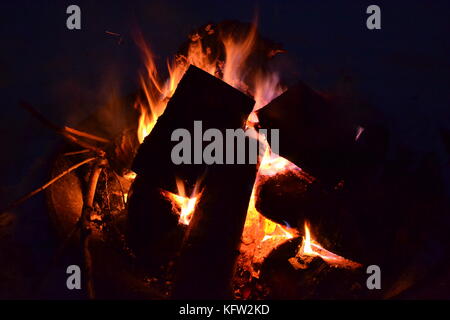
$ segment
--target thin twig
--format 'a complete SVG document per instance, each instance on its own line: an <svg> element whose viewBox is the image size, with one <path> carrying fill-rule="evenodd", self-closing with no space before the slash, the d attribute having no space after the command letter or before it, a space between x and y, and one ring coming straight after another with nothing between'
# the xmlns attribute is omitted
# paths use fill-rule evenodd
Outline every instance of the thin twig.
<svg viewBox="0 0 450 320"><path fill-rule="evenodd" d="M88 149L83 149L83 150L71 152L64 153L63 156L67 156L76 155L87 153L92 151Z"/></svg>
<svg viewBox="0 0 450 320"><path fill-rule="evenodd" d="M65 138L73 143L78 145L84 148L89 149L95 152L102 157L105 156L105 152L101 149L77 138L68 132L64 129L54 124L43 116L42 114L29 104L25 102L21 102L20 105L21 106L28 111L41 122L48 127Z"/></svg>
<svg viewBox="0 0 450 320"><path fill-rule="evenodd" d="M92 272L93 268L92 258L89 246L90 236L92 231L90 227L90 217L93 210L93 204L99 177L103 169L103 165L106 165L106 160L100 160L92 170L90 175L88 188L84 196L84 201L82 213L80 218L81 220L81 233L80 235L83 255L84 263L85 275L86 275L85 279L88 296L91 300L95 298L95 294L93 282L93 276Z"/></svg>
<svg viewBox="0 0 450 320"><path fill-rule="evenodd" d="M61 173L52 179L42 186L27 194L17 200L13 202L0 212L0 216L1 215L7 211L19 205L33 196L49 187L51 185L58 180L67 174L71 172L81 166L92 161L97 159L97 157L93 157L82 161L74 165Z"/></svg>
<svg viewBox="0 0 450 320"><path fill-rule="evenodd" d="M78 130L67 126L65 126L64 129L66 131L74 135L75 135L93 140L105 143L110 143L110 141L109 140L95 135Z"/></svg>
<svg viewBox="0 0 450 320"><path fill-rule="evenodd" d="M122 197L122 201L123 201L124 208L126 208L126 202L128 201L126 201L124 189L119 177L117 173L113 171L113 175L114 175L119 184L120 189Z"/></svg>

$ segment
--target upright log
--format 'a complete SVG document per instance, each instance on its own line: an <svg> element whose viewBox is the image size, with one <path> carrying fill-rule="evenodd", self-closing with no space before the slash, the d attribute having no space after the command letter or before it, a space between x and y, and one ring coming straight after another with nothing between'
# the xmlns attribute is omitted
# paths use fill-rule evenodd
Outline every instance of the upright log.
<svg viewBox="0 0 450 320"><path fill-rule="evenodd" d="M150 260L160 263L159 259L165 255L175 253L179 240L179 227L177 217L172 214L171 205L160 194L162 189L177 194L176 177L185 183L187 196L189 195L197 181L204 176L207 165L203 163L197 164L186 164L174 164L171 158L172 148L179 142L171 141L173 131L180 128L188 129L193 137L192 129L195 121L202 121L203 132L212 127L224 133L226 129L235 129L243 127L254 103L252 99L219 79L193 66L190 66L169 102L164 113L159 118L151 133L145 140L139 149L133 164L132 168L138 175L132 188L132 192L129 199L129 239L132 247L138 254L147 255ZM233 191L225 183L220 191L220 181L211 189L218 188L214 192L226 194ZM192 145L199 142L191 141ZM244 197L247 202L249 197ZM226 171L231 174L230 169ZM236 174L231 175L236 178Z"/></svg>
<svg viewBox="0 0 450 320"><path fill-rule="evenodd" d="M253 99L227 84L223 81L196 67L191 65L178 85L164 112L159 118L150 135L148 135L140 147L133 163L132 170L140 175L157 182L159 187L175 192L175 176L193 186L206 168L206 164L194 163L193 156L190 164L173 164L171 157L171 151L178 141L171 141L172 134L176 129L183 128L189 130L193 137L192 129L195 121L202 121L202 128L203 132L213 127L223 132L227 129L243 128L249 114L252 110L254 103Z"/></svg>
<svg viewBox="0 0 450 320"><path fill-rule="evenodd" d="M237 257L239 253L239 247L251 194L256 175L256 165L217 165L209 167L205 180L204 189L187 232L186 239L183 246L180 258L177 264L177 272L173 297L177 299L232 299L231 281Z"/></svg>

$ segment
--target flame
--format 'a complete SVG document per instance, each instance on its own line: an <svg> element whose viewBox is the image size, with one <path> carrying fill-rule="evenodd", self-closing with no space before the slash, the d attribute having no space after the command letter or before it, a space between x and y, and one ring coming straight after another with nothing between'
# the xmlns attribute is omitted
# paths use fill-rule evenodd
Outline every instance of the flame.
<svg viewBox="0 0 450 320"><path fill-rule="evenodd" d="M315 255L315 253L312 248L311 245L311 236L307 221L306 223L305 221L305 237L304 235L303 241L302 254L307 255Z"/></svg>
<svg viewBox="0 0 450 320"><path fill-rule="evenodd" d="M243 80L245 75L247 59L252 51L256 38L256 23L253 23L249 32L243 40L238 40L230 35L223 39L223 44L225 48L226 59L223 71L223 80L232 86L245 92L248 90L248 85Z"/></svg>
<svg viewBox="0 0 450 320"><path fill-rule="evenodd" d="M242 243L240 249L242 257L241 260L243 268L251 272L252 276L258 278L260 271L256 269L272 251L287 241L299 235L296 229L276 223L266 218L256 209L255 205L257 198L257 190L260 183L268 176L288 171L300 172L302 170L287 160L271 152L268 146L261 160L258 174L253 189L248 209L242 237Z"/></svg>
<svg viewBox="0 0 450 320"><path fill-rule="evenodd" d="M265 151L264 155L261 161L258 174L262 176L268 177L287 172L292 172L305 178L309 182L314 182L314 177L310 176L300 168L291 162L284 158L272 152L268 146Z"/></svg>
<svg viewBox="0 0 450 320"><path fill-rule="evenodd" d="M140 111L141 113L139 119L139 124L138 129L139 127L137 134L138 134L138 138L139 144L143 142L146 136L148 136L156 123L156 122L155 118L148 115L148 113L145 108L144 108L139 105Z"/></svg>
<svg viewBox="0 0 450 320"><path fill-rule="evenodd" d="M202 193L198 191L199 186L199 182L197 182L191 195L187 197L184 184L180 179L176 180L178 194L163 190L162 194L166 197L172 202L174 214L175 213L179 215L179 224L189 225L194 213L196 205Z"/></svg>
<svg viewBox="0 0 450 320"><path fill-rule="evenodd" d="M168 78L164 81L160 79L156 67L154 56L148 45L141 36L137 37L137 42L141 49L145 63L145 71L140 78L143 95L136 100L135 107L140 113L137 136L140 143L150 134L159 117L164 111L177 86L190 64L194 65L215 76L241 91L252 96L255 101L255 106L247 121L247 127L253 127L259 122L255 112L283 93L284 89L280 84L278 73L266 71L257 73L249 80L247 61L253 50L257 36L256 22L251 27L245 36L240 38L230 35L222 35L218 38L225 50L225 59L222 61L212 56L210 49L203 46L201 36L197 33L190 36L190 41L186 55L179 55L167 61ZM243 268L249 270L254 277L260 276L257 268L272 251L285 242L298 236L298 231L293 228L276 223L266 218L255 208L256 198L256 191L260 183L266 178L280 173L289 172L300 176L312 183L315 179L287 160L271 152L266 141L266 151L260 160L260 166L249 204L242 239L242 244L240 249ZM339 256L325 249L313 239L308 224L305 222L305 233L302 244L295 257L290 259L291 263L300 259L318 257L334 266L353 268L359 267L359 264ZM180 224L189 225L201 194L196 186L190 196L186 195L183 181L177 180L178 195L167 191L161 191L173 204L174 212L178 214ZM205 29L209 35L216 31L209 24ZM265 140L263 136L257 139Z"/></svg>
<svg viewBox="0 0 450 320"><path fill-rule="evenodd" d="M242 257L241 256L242 267L247 270L250 271L253 277L258 278L259 276L259 271L256 267L264 261L264 260L272 251L285 242L297 236L297 230L276 223L264 217L255 207L256 198L254 187L251 197L248 209L242 237L242 243L240 249Z"/></svg>
<svg viewBox="0 0 450 320"><path fill-rule="evenodd" d="M197 33L190 36L190 41L186 56L178 55L167 62L168 78L164 81L160 80L155 63L155 58L149 46L140 34L136 36L136 41L142 52L145 65L145 71L139 78L143 93L143 98L138 98L135 103L135 108L140 112L137 134L139 142L142 143L145 138L151 131L156 123L158 118L164 111L177 86L190 64L195 66L221 79L230 85L252 96L255 101L254 111L262 107L285 90L280 84L278 75L274 72L259 72L252 79L248 79L248 58L253 51L257 35L257 25L255 21L246 35L242 38L230 35L220 35L218 39L225 49L225 58L223 62L217 58L213 57L210 49L202 45L201 36ZM209 35L216 31L209 24L205 29ZM254 124L256 116L253 112L249 118Z"/></svg>
<svg viewBox="0 0 450 320"><path fill-rule="evenodd" d="M333 267L355 269L361 267L362 265L356 262L352 261L333 253L324 248L317 242L312 238L308 222L305 221L304 228L304 235L302 243L295 257L290 259L289 260L295 268L306 268L311 259L307 258L315 257L319 257ZM297 261L300 260L307 263L306 264L302 264Z"/></svg>

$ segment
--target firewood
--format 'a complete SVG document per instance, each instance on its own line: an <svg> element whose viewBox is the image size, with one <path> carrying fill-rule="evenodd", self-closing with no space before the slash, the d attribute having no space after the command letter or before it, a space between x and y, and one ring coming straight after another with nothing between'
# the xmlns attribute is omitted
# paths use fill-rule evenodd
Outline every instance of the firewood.
<svg viewBox="0 0 450 320"><path fill-rule="evenodd" d="M159 118L150 135L146 137L135 158L132 168L138 175L145 176L154 181L158 181L160 187L175 192L174 177L187 181L187 185L194 185L207 166L203 164L184 164L174 165L171 158L171 151L176 142L171 141L172 132L176 129L181 128L192 129L195 120L202 121L203 132L212 127L223 132L227 129L235 129L243 127L248 116L252 109L254 102L251 98L230 86L221 80L194 66L190 66L179 84L175 93L169 102L164 112Z"/></svg>
<svg viewBox="0 0 450 320"><path fill-rule="evenodd" d="M179 299L223 299L232 297L231 280L239 250L240 242L253 185L256 175L256 165L215 165L208 168L203 191L188 229L186 237L177 266L173 297Z"/></svg>
<svg viewBox="0 0 450 320"><path fill-rule="evenodd" d="M88 149L84 149L82 150L70 152L67 152L62 155L66 156L69 156L82 154L91 152L92 151Z"/></svg>
<svg viewBox="0 0 450 320"><path fill-rule="evenodd" d="M345 102L341 102L337 99L331 98L313 90L302 82L292 87L265 107L258 111L259 124L264 128L276 128L280 130L280 155L286 158L317 178L327 183L334 184L345 177L351 166L356 134L359 123L352 119L343 106Z"/></svg>
<svg viewBox="0 0 450 320"><path fill-rule="evenodd" d="M330 265L318 257L313 257L303 268L297 269L285 258L295 254L301 242L301 238L296 238L282 245L272 252L265 260L262 266L261 277L260 281L262 285L268 287L269 293L266 299L301 299L305 300L330 299L346 299L369 298L374 292L382 290L367 290L366 284L367 276L365 272L365 268L353 269L348 269L336 268Z"/></svg>
<svg viewBox="0 0 450 320"><path fill-rule="evenodd" d="M43 116L43 115L32 106L28 103L24 102L21 102L20 105L22 107L39 120L40 122L60 135L70 142L95 152L97 154L102 157L105 156L105 152L100 148L79 139L65 129L58 126L54 124ZM90 134L83 133L85 136ZM80 131L77 132L81 133ZM92 136L94 135L89 135Z"/></svg>
<svg viewBox="0 0 450 320"><path fill-rule="evenodd" d="M90 216L93 209L94 197L96 192L98 180L101 173L106 162L106 160L100 160L95 165L90 174L90 176L87 189L84 195L83 203L83 207L80 219L81 224L80 237L83 256L83 260L85 285L89 299L93 299L95 295L92 273L93 265L89 245L91 233L90 224Z"/></svg>
<svg viewBox="0 0 450 320"><path fill-rule="evenodd" d="M0 211L0 215L9 210L19 205L25 201L32 197L38 193L44 190L50 186L61 178L83 165L93 161L97 159L98 158L92 157L94 158L89 158L82 161L72 166L55 177L42 186L29 193L25 195L19 199L13 202L4 209Z"/></svg>
<svg viewBox="0 0 450 320"><path fill-rule="evenodd" d="M96 141L104 143L109 143L111 142L107 139L88 133L66 126L63 129L71 134L86 138Z"/></svg>
<svg viewBox="0 0 450 320"><path fill-rule="evenodd" d="M161 193L162 190L150 181L139 176L137 176L132 186L129 194L128 207L128 222L129 228L127 238L128 243L141 264L146 266L149 272L154 272L158 273L161 265L174 258L179 249L185 229L185 227L178 224L178 216L173 212L171 203Z"/></svg>
<svg viewBox="0 0 450 320"><path fill-rule="evenodd" d="M201 120L204 129L213 128L221 130L242 128L254 103L252 99L220 80L196 67L191 66L180 82L164 113L158 120L150 135L146 138L140 147L133 163L132 170L137 173L137 177L132 187L132 191L129 198L129 237L132 249L149 257L156 255L151 254L152 250L170 252L176 247L179 231L178 218L173 215L170 203L160 195L160 191L164 190L177 193L176 177L185 182L186 188L186 194L190 194L193 187L198 180L205 172L207 165L203 164L185 164L175 165L171 158L171 151L176 142L171 141L172 132L176 129L183 128L189 129L193 127L194 121ZM167 240L173 235L174 243Z"/></svg>
<svg viewBox="0 0 450 320"><path fill-rule="evenodd" d="M324 207L327 206L327 201L331 201L332 196L321 184L316 181L311 182L306 179L302 178L302 175L291 171L287 171L268 177L261 179L256 191L256 197L255 208L266 217L278 223L290 225L301 229L305 220L309 221L312 225L317 226L320 221L329 219L333 217L334 212L327 212Z"/></svg>

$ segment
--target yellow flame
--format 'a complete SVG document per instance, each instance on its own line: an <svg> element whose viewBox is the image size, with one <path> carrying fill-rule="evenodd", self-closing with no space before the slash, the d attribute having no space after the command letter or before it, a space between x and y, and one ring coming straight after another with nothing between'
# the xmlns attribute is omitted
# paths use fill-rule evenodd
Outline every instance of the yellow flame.
<svg viewBox="0 0 450 320"><path fill-rule="evenodd" d="M201 195L201 192L198 191L199 186L199 182L197 182L191 195L189 196L186 195L185 187L183 181L177 178L176 181L178 194L163 190L162 193L165 196L171 201L173 205L173 212L179 215L179 224L189 225L194 213L196 206Z"/></svg>
<svg viewBox="0 0 450 320"><path fill-rule="evenodd" d="M166 64L169 76L164 82L159 78L154 60L154 56L149 47L140 36L137 41L142 50L145 62L145 73L141 75L140 80L144 98L137 100L135 106L140 112L139 126L137 134L140 144L150 134L159 117L164 111L177 86L190 64L194 65L215 76L241 91L253 96L256 103L253 112L264 106L283 92L278 75L273 72L259 72L250 80L248 76L248 59L255 47L255 42L257 38L257 27L255 22L243 38L229 35L218 37L225 50L225 60L221 61L211 56L211 51L203 47L200 34L195 34L191 36L186 56L177 56ZM242 239L241 253L247 257L247 267L257 277L257 272L253 270L253 263L261 263L270 253L274 249L283 243L297 236L297 230L276 223L266 218L255 209L255 191L261 179L257 178L253 190L248 209ZM196 205L201 194L197 191L187 197L185 193L184 185L181 181L177 181L178 195L164 190L163 194L174 204L174 211L180 215L179 222L187 225L191 221ZM286 159L273 154L268 147L261 161L258 177L267 176L290 170L297 172L302 171ZM254 126L258 121L256 114L252 112L247 122L249 127ZM214 32L211 26L207 26L206 31L210 34Z"/></svg>
<svg viewBox="0 0 450 320"><path fill-rule="evenodd" d="M305 235L303 239L303 243L302 254L309 255L316 255L311 246L311 236L307 221L306 223L305 221L304 229L305 227Z"/></svg>
<svg viewBox="0 0 450 320"><path fill-rule="evenodd" d="M248 209L242 237L242 243L240 249L242 256L243 267L251 273L253 277L259 277L259 271L254 268L255 265L261 264L268 255L275 249L287 241L295 237L299 234L296 229L284 226L274 222L266 218L256 209L255 205L257 198L256 191L261 180L262 175L269 172L280 172L284 170L289 170L289 166L281 166L277 169L272 168L269 159L271 156L270 150L266 149L266 153L264 154L255 184L252 193ZM262 163L265 163L266 168L262 168Z"/></svg>
<svg viewBox="0 0 450 320"><path fill-rule="evenodd" d="M353 269L361 267L361 264L347 259L336 254L324 248L317 242L312 238L308 222L305 221L304 228L305 235L304 235L302 243L296 255L300 259L305 256L310 257L319 257L329 264L335 267ZM290 259L291 263L295 266L296 262Z"/></svg>
<svg viewBox="0 0 450 320"><path fill-rule="evenodd" d="M164 111L177 86L190 64L195 66L217 77L222 74L222 80L234 87L253 96L256 102L254 110L261 108L283 92L283 88L279 85L279 76L274 72L257 73L254 79L246 79L247 65L248 56L253 52L257 34L257 26L254 22L247 35L242 38L230 35L218 37L225 50L225 62L212 57L211 50L203 47L200 34L191 35L187 52L187 56L175 56L171 61L167 61L168 78L163 82L158 74L153 53L140 34L137 38L137 43L141 49L145 64L145 71L140 77L140 81L144 98L138 98L134 107L140 112L138 131L138 139L141 144L145 138L152 130L158 118ZM210 34L215 32L210 25L205 28ZM253 112L249 120L254 120L255 116Z"/></svg>

